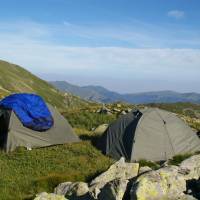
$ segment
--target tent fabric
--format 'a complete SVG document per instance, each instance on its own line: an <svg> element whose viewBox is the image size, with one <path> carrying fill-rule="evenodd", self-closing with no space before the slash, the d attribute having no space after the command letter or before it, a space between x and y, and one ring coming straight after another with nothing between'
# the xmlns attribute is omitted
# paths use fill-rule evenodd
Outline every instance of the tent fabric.
<svg viewBox="0 0 200 200"><path fill-rule="evenodd" d="M16 114L12 111L4 108L0 108L1 113L3 113L0 118L0 147L7 152L13 151L18 147L24 147L28 149L37 148L55 145L69 143L80 142L79 138L74 132L72 128L66 119L54 108L51 105L47 104L49 110L54 119L54 123L51 129L49 129L43 132L36 131L23 126Z"/></svg>
<svg viewBox="0 0 200 200"><path fill-rule="evenodd" d="M136 161L144 159L155 161L166 160L173 157L174 155L188 153L192 153L200 150L200 140L195 132L189 127L179 118L173 113L168 112L160 109L154 108L150 108L139 111L135 111L122 116L108 127L101 140L100 145L101 150L106 154L116 159L118 159L123 156L127 160L132 161Z"/></svg>
<svg viewBox="0 0 200 200"><path fill-rule="evenodd" d="M8 109L13 110L21 122L24 126L33 130L40 131L44 131L50 129L53 125L53 118L48 108L43 100L40 96L33 94L27 94L23 93L25 94L14 94L7 97L0 101L0 107Z"/></svg>
<svg viewBox="0 0 200 200"><path fill-rule="evenodd" d="M134 138L134 131L136 128L137 122L140 118L142 114L140 111L134 111L122 116L109 126L106 131L103 135L100 142L98 147L102 150L104 154L110 155L116 159L120 159L122 157L129 158L131 157L132 145Z"/></svg>

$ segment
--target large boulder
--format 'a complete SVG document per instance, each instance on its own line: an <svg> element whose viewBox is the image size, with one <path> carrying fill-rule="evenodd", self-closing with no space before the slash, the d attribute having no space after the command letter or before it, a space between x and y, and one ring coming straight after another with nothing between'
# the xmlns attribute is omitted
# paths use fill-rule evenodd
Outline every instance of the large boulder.
<svg viewBox="0 0 200 200"><path fill-rule="evenodd" d="M131 200L146 200L169 199L189 199L200 198L200 186L198 186L199 182L198 180L200 176L200 155L195 155L185 160L179 166L167 166L155 171L151 171L142 173L143 169L140 170L140 175L134 183L133 183L130 194L131 196ZM193 192L186 194L185 196L184 192L187 192L188 190Z"/></svg>
<svg viewBox="0 0 200 200"><path fill-rule="evenodd" d="M147 166L142 166L144 167L140 167L138 175L139 174L143 174L147 172L152 171L152 169L151 168Z"/></svg>
<svg viewBox="0 0 200 200"><path fill-rule="evenodd" d="M116 179L106 184L102 189L99 195L98 196L98 200L122 200L126 191L127 185L129 181L127 180L120 179Z"/></svg>
<svg viewBox="0 0 200 200"><path fill-rule="evenodd" d="M200 175L200 153L199 155L195 155L183 161L180 165L180 173L181 171L184 175L185 173L185 179L189 180L190 179L199 179Z"/></svg>
<svg viewBox="0 0 200 200"><path fill-rule="evenodd" d="M171 199L177 199L182 196L184 195L183 191L186 191L186 183L185 179L183 175L179 173L179 167L175 166L172 166L163 168L160 169L155 171L151 171L144 174L138 177L136 181L133 184L130 192L131 200L152 200Z"/></svg>
<svg viewBox="0 0 200 200"><path fill-rule="evenodd" d="M73 196L80 197L86 195L89 191L88 184L84 182L74 182L76 183L69 182L65 182L60 184L54 189L54 193L59 195L70 196L75 195Z"/></svg>
<svg viewBox="0 0 200 200"><path fill-rule="evenodd" d="M196 198L191 195L188 195L186 194L182 196L177 200L199 200Z"/></svg>
<svg viewBox="0 0 200 200"><path fill-rule="evenodd" d="M124 158L121 158L121 159L112 165L110 167L108 170L97 177L91 182L90 187L90 192L92 196L96 199L98 198L99 193L100 193L102 188L108 183L116 179L127 180L137 176L138 175L139 165L138 163L126 163Z"/></svg>
<svg viewBox="0 0 200 200"><path fill-rule="evenodd" d="M38 194L34 200L67 200L63 195L59 195L51 193L49 194L45 192Z"/></svg>

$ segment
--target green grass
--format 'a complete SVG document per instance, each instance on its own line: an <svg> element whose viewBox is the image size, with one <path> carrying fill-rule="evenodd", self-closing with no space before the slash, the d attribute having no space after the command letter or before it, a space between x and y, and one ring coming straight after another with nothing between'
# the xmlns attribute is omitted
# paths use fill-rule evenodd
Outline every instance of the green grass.
<svg viewBox="0 0 200 200"><path fill-rule="evenodd" d="M0 152L0 200L21 199L32 199L34 195L42 191L53 192L53 190L59 183L67 181L89 181L97 175L106 170L113 162L113 160L105 156L92 145L92 143L96 137L92 131L91 133L90 129L104 123L108 123L116 119L115 115L110 116L91 112L86 106L83 110L68 110L68 112L64 114L72 125L77 133L83 140L82 142L74 144L67 144L44 148L36 149L28 151L23 148L20 148L14 152L7 154L3 152Z"/></svg>
<svg viewBox="0 0 200 200"><path fill-rule="evenodd" d="M183 161L188 158L192 156L194 154L189 153L188 154L184 154L176 155L170 160L169 160L168 164L173 165L178 165Z"/></svg>
<svg viewBox="0 0 200 200"><path fill-rule="evenodd" d="M88 130L91 130L92 128L96 128L97 126L105 123L109 123L113 122L116 118L116 116L114 115L108 115L96 113L93 113L89 111L85 110L82 110L78 112L76 111L71 111L63 113L63 115L67 118L69 122L73 127L80 128Z"/></svg>
<svg viewBox="0 0 200 200"><path fill-rule="evenodd" d="M139 163L140 167L148 166L149 167L154 170L161 168L160 167L160 165L155 162L150 161L143 159L138 161L140 162Z"/></svg>
<svg viewBox="0 0 200 200"><path fill-rule="evenodd" d="M3 152L0 153L0 199L3 200L15 199L16 200L25 199L29 199L33 198L36 193L43 191L52 192L54 187L60 183L66 181L89 181L95 176L108 168L113 161L110 159L102 155L98 150L93 147L89 141L85 141L80 143L68 145L60 145L52 147L37 149L30 151L21 148L16 151L12 153L7 154Z"/></svg>

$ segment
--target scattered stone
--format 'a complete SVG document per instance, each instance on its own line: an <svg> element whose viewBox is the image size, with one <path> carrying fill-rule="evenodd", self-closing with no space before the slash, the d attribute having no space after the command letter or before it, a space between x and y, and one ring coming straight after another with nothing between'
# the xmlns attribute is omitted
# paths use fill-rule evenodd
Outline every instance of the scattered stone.
<svg viewBox="0 0 200 200"><path fill-rule="evenodd" d="M102 112L101 111L101 109L99 109L95 112L98 113Z"/></svg>
<svg viewBox="0 0 200 200"><path fill-rule="evenodd" d="M127 185L129 181L128 180L116 179L106 184L102 189L99 195L98 196L98 200L107 200L105 199L114 200L122 200L124 196L127 186Z"/></svg>
<svg viewBox="0 0 200 200"><path fill-rule="evenodd" d="M119 113L120 111L121 113L121 110L116 108L113 108L113 112Z"/></svg>
<svg viewBox="0 0 200 200"><path fill-rule="evenodd" d="M128 114L124 111L123 111L119 114L121 115L125 115Z"/></svg>
<svg viewBox="0 0 200 200"><path fill-rule="evenodd" d="M121 104L117 104L116 106L117 108L121 108L123 106Z"/></svg>
<svg viewBox="0 0 200 200"><path fill-rule="evenodd" d="M34 200L67 200L63 195L59 195L51 193L49 194L45 192L38 194Z"/></svg>
<svg viewBox="0 0 200 200"><path fill-rule="evenodd" d="M112 114L110 109L109 109L105 107L102 108L97 110L97 113L101 114L105 114L110 115Z"/></svg>
<svg viewBox="0 0 200 200"><path fill-rule="evenodd" d="M105 132L108 127L108 124L101 124L103 125L99 125L94 131L95 134L101 134Z"/></svg>
<svg viewBox="0 0 200 200"><path fill-rule="evenodd" d="M127 108L125 111L127 113L129 113L133 110L131 108Z"/></svg>

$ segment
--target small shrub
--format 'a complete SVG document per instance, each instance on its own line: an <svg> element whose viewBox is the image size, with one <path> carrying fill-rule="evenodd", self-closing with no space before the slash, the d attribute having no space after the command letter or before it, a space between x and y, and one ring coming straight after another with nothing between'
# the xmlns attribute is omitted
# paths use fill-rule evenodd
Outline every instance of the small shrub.
<svg viewBox="0 0 200 200"><path fill-rule="evenodd" d="M184 160L192 156L192 154L188 154L190 153L186 154L182 154L174 156L170 161L169 159L169 164L172 165L178 165Z"/></svg>
<svg viewBox="0 0 200 200"><path fill-rule="evenodd" d="M150 161L148 161L144 159L140 160L139 161L140 168L141 167L147 166L154 170L158 169L160 167L157 163Z"/></svg>
<svg viewBox="0 0 200 200"><path fill-rule="evenodd" d="M116 116L114 115L108 115L96 113L91 113L93 112L82 110L78 110L80 111L68 112L63 113L64 117L66 117L69 122L72 126L74 128L79 128L89 130L89 131L93 129L91 128L95 128L98 126L102 124L108 123L108 124L112 122L116 119Z"/></svg>

